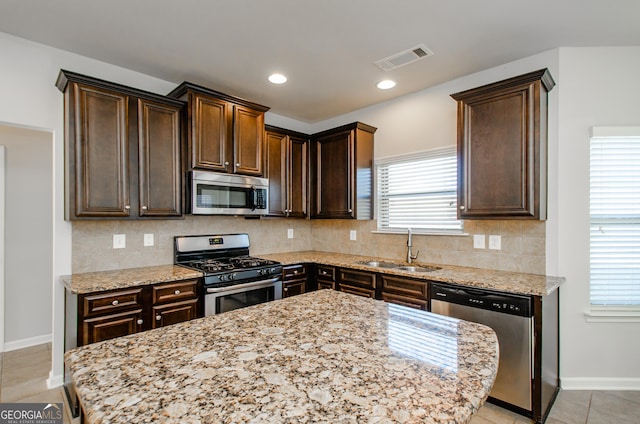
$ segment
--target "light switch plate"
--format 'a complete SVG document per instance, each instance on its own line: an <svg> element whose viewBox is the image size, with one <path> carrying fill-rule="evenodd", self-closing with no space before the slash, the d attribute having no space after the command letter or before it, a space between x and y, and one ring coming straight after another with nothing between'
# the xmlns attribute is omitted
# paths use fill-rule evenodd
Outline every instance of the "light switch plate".
<svg viewBox="0 0 640 424"><path fill-rule="evenodd" d="M144 246L153 246L154 244L154 234L152 233L148 234L144 234Z"/></svg>
<svg viewBox="0 0 640 424"><path fill-rule="evenodd" d="M356 230L350 230L350 239L351 241L355 241L357 237L357 233Z"/></svg>
<svg viewBox="0 0 640 424"><path fill-rule="evenodd" d="M292 229L288 229L287 232L287 237L290 239L294 238L294 230Z"/></svg>
<svg viewBox="0 0 640 424"><path fill-rule="evenodd" d="M126 235L124 234L114 234L113 237L113 248L116 249L121 249L126 247Z"/></svg>
<svg viewBox="0 0 640 424"><path fill-rule="evenodd" d="M479 249L485 249L485 237L484 233L479 235L477 234L473 236L473 238L474 248Z"/></svg>
<svg viewBox="0 0 640 424"><path fill-rule="evenodd" d="M501 236L499 235L489 235L489 249L496 250L501 250Z"/></svg>

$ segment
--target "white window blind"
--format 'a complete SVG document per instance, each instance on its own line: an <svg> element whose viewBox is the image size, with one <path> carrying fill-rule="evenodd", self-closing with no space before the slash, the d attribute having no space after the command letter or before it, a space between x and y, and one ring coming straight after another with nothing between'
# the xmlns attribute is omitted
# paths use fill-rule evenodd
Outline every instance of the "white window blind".
<svg viewBox="0 0 640 424"><path fill-rule="evenodd" d="M595 128L590 145L590 297L592 305L613 306L640 306L640 127L630 133L616 128Z"/></svg>
<svg viewBox="0 0 640 424"><path fill-rule="evenodd" d="M462 232L462 222L457 219L457 163L455 146L403 156L377 160L377 172L378 208L377 215L379 231L387 231L412 229L427 232Z"/></svg>

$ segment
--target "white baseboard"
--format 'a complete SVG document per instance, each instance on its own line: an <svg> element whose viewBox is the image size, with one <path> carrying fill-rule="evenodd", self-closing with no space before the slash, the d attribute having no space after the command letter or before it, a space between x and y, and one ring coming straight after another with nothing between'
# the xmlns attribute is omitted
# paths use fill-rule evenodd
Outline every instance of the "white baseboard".
<svg viewBox="0 0 640 424"><path fill-rule="evenodd" d="M47 335L38 336L4 343L3 350L5 352L16 350L24 348L38 345L46 343L50 343L52 340L52 334L45 334Z"/></svg>
<svg viewBox="0 0 640 424"><path fill-rule="evenodd" d="M575 378L561 377L561 386L563 390L640 390L640 378L623 378L589 377L577 377Z"/></svg>
<svg viewBox="0 0 640 424"><path fill-rule="evenodd" d="M49 377L47 380L47 387L48 389L52 389L63 386L64 381L64 376L62 375L54 375L53 376L51 372L49 373Z"/></svg>

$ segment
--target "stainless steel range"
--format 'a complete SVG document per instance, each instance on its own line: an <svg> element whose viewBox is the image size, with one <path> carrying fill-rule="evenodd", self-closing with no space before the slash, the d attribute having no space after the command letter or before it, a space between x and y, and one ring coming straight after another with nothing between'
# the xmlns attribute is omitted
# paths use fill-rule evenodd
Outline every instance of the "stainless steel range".
<svg viewBox="0 0 640 424"><path fill-rule="evenodd" d="M175 264L202 271L204 275L204 314L207 316L282 298L282 265L277 262L248 256L250 244L248 234L235 234L184 236L178 236L174 237Z"/></svg>

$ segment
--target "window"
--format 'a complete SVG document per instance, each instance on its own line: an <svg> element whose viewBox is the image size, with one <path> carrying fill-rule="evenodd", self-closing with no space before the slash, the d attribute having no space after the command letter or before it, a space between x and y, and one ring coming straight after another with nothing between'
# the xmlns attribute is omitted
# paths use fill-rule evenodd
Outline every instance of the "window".
<svg viewBox="0 0 640 424"><path fill-rule="evenodd" d="M415 154L378 160L377 167L378 208L377 215L379 231L405 230L411 228L418 231L434 233L461 233L463 223L457 219L457 163L455 146Z"/></svg>
<svg viewBox="0 0 640 424"><path fill-rule="evenodd" d="M640 128L622 128L600 127L594 129L590 144L590 297L592 306L607 306L611 307L640 306Z"/></svg>

